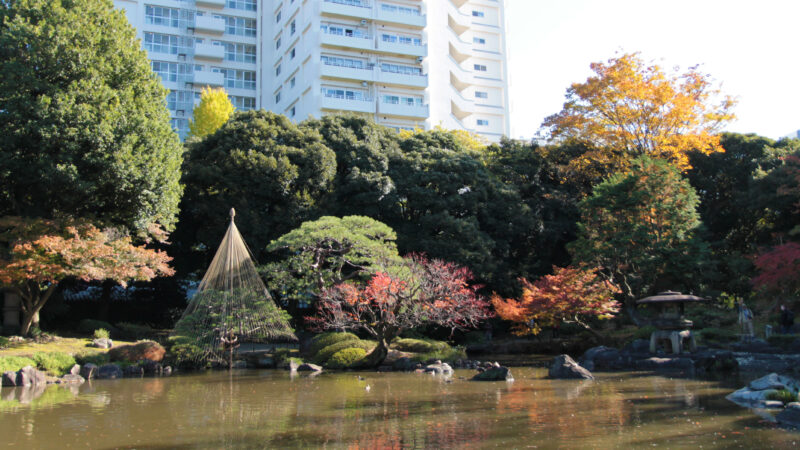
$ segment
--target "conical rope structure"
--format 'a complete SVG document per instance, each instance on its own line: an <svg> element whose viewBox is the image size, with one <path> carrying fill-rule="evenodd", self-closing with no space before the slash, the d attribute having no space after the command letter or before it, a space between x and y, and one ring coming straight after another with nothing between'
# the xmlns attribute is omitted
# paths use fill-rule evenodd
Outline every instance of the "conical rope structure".
<svg viewBox="0 0 800 450"><path fill-rule="evenodd" d="M242 342L296 342L297 338L289 325L289 315L275 304L257 272L252 256L234 222L235 212L231 208L231 220L227 231L217 251L194 296L176 325L174 334L188 340L184 341L197 347L191 357L198 362L232 362L233 350Z"/></svg>

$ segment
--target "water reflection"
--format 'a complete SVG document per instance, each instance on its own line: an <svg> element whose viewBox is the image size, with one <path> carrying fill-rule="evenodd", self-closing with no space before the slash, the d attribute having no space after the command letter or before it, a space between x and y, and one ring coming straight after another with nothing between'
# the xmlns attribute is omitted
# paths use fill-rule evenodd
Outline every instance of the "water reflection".
<svg viewBox="0 0 800 450"><path fill-rule="evenodd" d="M29 448L77 446L96 448L123 447L155 448L288 447L365 447L370 448L431 447L585 447L602 448L663 443L670 447L717 446L784 447L797 436L760 422L758 417L722 398L732 389L714 382L625 374L602 376L597 381L547 380L543 369L515 368L515 382L482 383L467 381L470 371L460 371L450 380L428 375L361 373L323 374L316 377L279 371L252 371L131 380L96 381L68 388L53 385L39 392L3 388L0 392L0 432L6 444Z"/></svg>

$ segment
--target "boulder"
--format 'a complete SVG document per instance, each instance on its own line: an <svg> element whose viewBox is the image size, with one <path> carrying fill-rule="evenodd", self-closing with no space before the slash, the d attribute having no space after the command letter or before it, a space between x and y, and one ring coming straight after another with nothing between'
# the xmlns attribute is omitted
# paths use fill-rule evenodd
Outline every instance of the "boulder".
<svg viewBox="0 0 800 450"><path fill-rule="evenodd" d="M162 372L162 376L171 376L173 372L173 370L171 366L164 366Z"/></svg>
<svg viewBox="0 0 800 450"><path fill-rule="evenodd" d="M321 366L309 363L305 363L300 365L297 369L298 372L318 372L322 371L322 367Z"/></svg>
<svg viewBox="0 0 800 450"><path fill-rule="evenodd" d="M753 406L758 407L763 405L769 395L776 393L777 391L773 389L761 390L753 390L748 387L744 387L726 396L726 399L743 406Z"/></svg>
<svg viewBox="0 0 800 450"><path fill-rule="evenodd" d="M620 354L619 350L613 348L602 346L598 346L587 350L581 358L579 364L589 371L597 369L616 369L620 364Z"/></svg>
<svg viewBox="0 0 800 450"><path fill-rule="evenodd" d="M549 378L560 379L586 379L593 380L594 378L592 374L588 370L581 366L568 355L563 354L554 358L553 362L550 367L548 374Z"/></svg>
<svg viewBox="0 0 800 450"><path fill-rule="evenodd" d="M393 371L412 371L416 369L417 363L408 357L400 357L393 362L391 366Z"/></svg>
<svg viewBox="0 0 800 450"><path fill-rule="evenodd" d="M141 341L131 345L125 345L112 348L109 352L110 361L138 361L147 359L158 362L162 361L166 352L162 346L156 342L152 341Z"/></svg>
<svg viewBox="0 0 800 450"><path fill-rule="evenodd" d="M142 377L144 374L144 370L142 366L138 365L130 365L132 366L127 366L123 371L125 377Z"/></svg>
<svg viewBox="0 0 800 450"><path fill-rule="evenodd" d="M501 366L502 367L494 367L483 371L473 376L472 380L477 381L514 381L514 379L509 368Z"/></svg>
<svg viewBox="0 0 800 450"><path fill-rule="evenodd" d="M77 364L76 364L70 369L69 374L74 375L80 375L81 370L81 366Z"/></svg>
<svg viewBox="0 0 800 450"><path fill-rule="evenodd" d="M443 363L440 361L428 365L424 368L424 372L428 373L432 373L438 375L450 375L454 372L452 368L448 363Z"/></svg>
<svg viewBox="0 0 800 450"><path fill-rule="evenodd" d="M247 367L247 362L243 360L236 360L238 361L234 361L233 364L232 369L246 369Z"/></svg>
<svg viewBox="0 0 800 450"><path fill-rule="evenodd" d="M47 384L47 379L46 374L31 366L26 366L18 372L22 377L22 386L34 385L41 386Z"/></svg>
<svg viewBox="0 0 800 450"><path fill-rule="evenodd" d="M82 366L79 374L85 379L87 380L95 378L97 376L98 366L92 363L87 363Z"/></svg>
<svg viewBox="0 0 800 450"><path fill-rule="evenodd" d="M775 373L772 373L761 378L751 381L747 386L752 390L757 390L757 391L769 389L777 390L788 389L797 392L800 388L797 381L791 378L779 375Z"/></svg>
<svg viewBox="0 0 800 450"><path fill-rule="evenodd" d="M85 379L81 376L77 374L69 373L60 378L60 383L65 384L81 384L85 382Z"/></svg>
<svg viewBox="0 0 800 450"><path fill-rule="evenodd" d="M105 349L109 349L113 347L113 342L111 339L107 338L101 338L99 339L94 339L92 342L92 346L98 348Z"/></svg>
<svg viewBox="0 0 800 450"><path fill-rule="evenodd" d="M292 372L296 372L299 366L299 365L296 360L290 359L286 365L286 369Z"/></svg>
<svg viewBox="0 0 800 450"><path fill-rule="evenodd" d="M726 351L704 351L693 355L694 364L699 374L711 373L724 374L735 372L740 368L737 360L733 353Z"/></svg>
<svg viewBox="0 0 800 450"><path fill-rule="evenodd" d="M122 378L123 372L121 368L115 364L105 364L98 369L96 378L101 379L113 379Z"/></svg>
<svg viewBox="0 0 800 450"><path fill-rule="evenodd" d="M784 410L777 414L776 419L781 425L786 426L797 428L800 428L800 403L796 402L792 402L787 405Z"/></svg>
<svg viewBox="0 0 800 450"><path fill-rule="evenodd" d="M163 367L161 363L149 360L140 361L139 365L142 369L145 375L161 375L163 372Z"/></svg>
<svg viewBox="0 0 800 450"><path fill-rule="evenodd" d="M11 371L7 371L2 374L2 386L7 387L14 387L18 386L17 372Z"/></svg>

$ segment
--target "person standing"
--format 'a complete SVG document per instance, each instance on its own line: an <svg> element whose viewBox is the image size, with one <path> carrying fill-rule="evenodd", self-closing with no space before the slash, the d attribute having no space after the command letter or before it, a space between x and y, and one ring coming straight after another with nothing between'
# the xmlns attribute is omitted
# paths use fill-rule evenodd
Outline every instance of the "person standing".
<svg viewBox="0 0 800 450"><path fill-rule="evenodd" d="M738 306L739 312L739 324L741 325L742 333L748 340L754 336L753 323L753 313L742 300L739 300Z"/></svg>
<svg viewBox="0 0 800 450"><path fill-rule="evenodd" d="M780 315L779 322L781 329L781 334L791 334L794 323L794 313L783 303L780 308Z"/></svg>

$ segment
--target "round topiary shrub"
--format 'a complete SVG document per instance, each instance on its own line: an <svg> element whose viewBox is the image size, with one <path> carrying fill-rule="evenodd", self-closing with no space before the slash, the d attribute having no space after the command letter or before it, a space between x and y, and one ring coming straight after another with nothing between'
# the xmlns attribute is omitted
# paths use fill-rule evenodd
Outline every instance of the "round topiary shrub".
<svg viewBox="0 0 800 450"><path fill-rule="evenodd" d="M141 341L131 345L126 345L115 347L108 351L111 361L125 361L134 362L146 359L159 362L163 359L166 352L162 346L156 342L152 341Z"/></svg>
<svg viewBox="0 0 800 450"><path fill-rule="evenodd" d="M449 350L450 346L446 342L429 340L405 338L398 338L393 341L391 345L394 348L400 351L418 353L426 353Z"/></svg>
<svg viewBox="0 0 800 450"><path fill-rule="evenodd" d="M334 354L341 350L349 348L359 348L365 351L371 351L377 344L371 341L364 341L356 339L357 340L351 340L339 342L328 346L319 351L312 359L316 363L324 366Z"/></svg>
<svg viewBox="0 0 800 450"><path fill-rule="evenodd" d="M326 367L333 369L344 369L356 367L363 359L367 354L366 350L359 348L346 348L333 354L326 365Z"/></svg>
<svg viewBox="0 0 800 450"><path fill-rule="evenodd" d="M352 333L346 332L327 332L318 335L313 338L308 352L310 355L314 355L324 348L339 342L359 340L357 336Z"/></svg>

